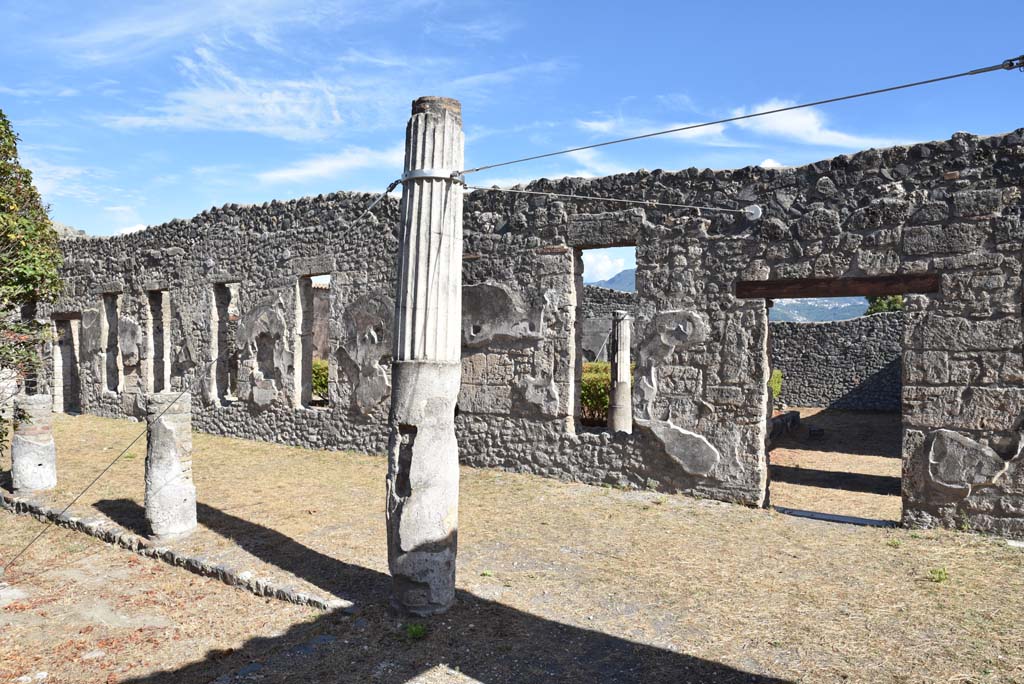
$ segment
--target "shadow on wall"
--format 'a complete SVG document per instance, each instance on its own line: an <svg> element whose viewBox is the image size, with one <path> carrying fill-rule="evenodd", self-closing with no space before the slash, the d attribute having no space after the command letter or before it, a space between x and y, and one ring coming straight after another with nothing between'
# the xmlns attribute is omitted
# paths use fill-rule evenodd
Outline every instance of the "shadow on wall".
<svg viewBox="0 0 1024 684"><path fill-rule="evenodd" d="M855 411L829 408L809 416L802 417L799 428L783 436L772 444L772 449L791 449L898 458L902 458L902 414L897 412ZM811 438L811 428L821 428L821 437Z"/></svg>
<svg viewBox="0 0 1024 684"><path fill-rule="evenodd" d="M902 368L902 361L898 358L891 361L882 368L868 376L862 382L846 393L828 403L828 408L841 409L885 411L900 412L902 408L902 382L901 378Z"/></svg>
<svg viewBox="0 0 1024 684"><path fill-rule="evenodd" d="M254 638L238 650L210 651L203 660L172 670L126 681L138 684L175 684L216 680L218 684L240 684L247 681L274 682L409 682L442 665L484 684L532 684L536 682L658 683L711 682L726 684L784 684L784 680L749 673L706 660L545 619L460 590L455 607L445 615L426 622L430 631L423 639L412 639L397 627L396 619L385 608L391 579L385 574L330 558L276 531L200 503L198 512L200 524L234 541L253 554L359 606L356 615L336 612L294 626L285 634L272 638ZM142 508L133 502L120 500L98 502L97 507L134 526L142 516Z"/></svg>

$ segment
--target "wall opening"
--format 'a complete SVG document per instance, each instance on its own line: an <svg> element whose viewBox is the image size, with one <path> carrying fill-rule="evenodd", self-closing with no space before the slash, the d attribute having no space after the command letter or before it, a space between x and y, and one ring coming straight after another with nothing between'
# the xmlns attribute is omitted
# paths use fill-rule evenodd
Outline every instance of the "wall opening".
<svg viewBox="0 0 1024 684"><path fill-rule="evenodd" d="M79 347L80 319L54 319L54 331L52 355L53 365L52 391L55 411L65 413L76 414L81 412L81 390L79 364Z"/></svg>
<svg viewBox="0 0 1024 684"><path fill-rule="evenodd" d="M628 337L625 346L617 345L614 331L617 312L623 312L632 319L636 317L638 306L635 277L636 269L636 245L576 249L575 258L576 272L575 287L577 304L572 349L575 363L575 386L573 412L577 429L600 431L609 430L609 420L623 430L622 414L632 415L632 398L628 388L635 363ZM618 349L618 359L627 357L617 382L613 383L612 370ZM613 386L623 389L616 393L618 401L613 400ZM610 408L621 405L614 413L621 417L617 422Z"/></svg>
<svg viewBox="0 0 1024 684"><path fill-rule="evenodd" d="M311 408L327 408L330 404L329 380L330 364L328 349L328 336L330 313L330 278L329 273L300 277L297 284L296 301L296 320L297 330L295 352L296 405Z"/></svg>
<svg viewBox="0 0 1024 684"><path fill-rule="evenodd" d="M147 290L147 300L148 306L146 324L146 333L148 357L149 361L146 373L146 381L147 391L151 393L170 391L170 355L170 298L167 290Z"/></svg>
<svg viewBox="0 0 1024 684"><path fill-rule="evenodd" d="M210 384L215 402L221 405L229 405L237 399L237 386L239 363L239 357L237 345L237 331L240 318L240 283L236 282L214 283L211 311L211 355ZM272 374L265 374L269 379Z"/></svg>
<svg viewBox="0 0 1024 684"><path fill-rule="evenodd" d="M902 387L903 319L900 311L867 316L868 302L864 297L794 298L770 300L768 355L772 372L771 391L776 394L770 413L768 458L770 501L778 509L897 523L901 515L902 435Z"/></svg>
<svg viewBox="0 0 1024 684"><path fill-rule="evenodd" d="M112 293L102 295L103 314L101 318L101 346L103 353L103 361L101 365L102 385L106 392L116 393L121 391L120 353L118 342L118 323L121 295Z"/></svg>

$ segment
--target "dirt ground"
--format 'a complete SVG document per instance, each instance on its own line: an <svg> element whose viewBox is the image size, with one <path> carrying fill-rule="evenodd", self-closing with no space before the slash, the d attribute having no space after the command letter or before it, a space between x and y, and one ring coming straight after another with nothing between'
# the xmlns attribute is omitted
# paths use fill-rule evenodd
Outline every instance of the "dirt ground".
<svg viewBox="0 0 1024 684"><path fill-rule="evenodd" d="M815 408L792 408L800 412L801 422L798 430L779 439L770 453L770 501L772 505L788 508L883 521L899 522L901 514L900 479L902 474L900 414L859 411L843 411ZM823 429L822 437L812 438L808 430L813 427Z"/></svg>
<svg viewBox="0 0 1024 684"><path fill-rule="evenodd" d="M443 617L412 623L388 614L383 504L384 461L379 457L311 451L196 434L194 468L200 502L201 545L220 543L226 558L250 557L275 578L292 577L356 603L354 611L325 613L261 598L60 529L47 534L3 580L11 584L0 595L0 681L47 682L219 682L370 682L526 684L536 682L1024 682L1024 635L1018 625L1024 610L1024 550L997 539L944 531L923 532L840 525L685 497L602 488L487 470L462 469L458 603ZM98 472L142 425L81 415L56 419L63 500ZM130 524L142 501L142 446L133 458L117 465L81 503L83 513L108 512ZM39 528L33 520L0 512L0 563Z"/></svg>

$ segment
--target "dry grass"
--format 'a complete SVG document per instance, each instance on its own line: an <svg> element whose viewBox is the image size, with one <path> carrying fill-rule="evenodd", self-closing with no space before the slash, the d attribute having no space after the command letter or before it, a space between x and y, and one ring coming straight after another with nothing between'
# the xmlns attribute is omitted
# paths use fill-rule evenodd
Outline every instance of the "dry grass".
<svg viewBox="0 0 1024 684"><path fill-rule="evenodd" d="M460 516L459 605L446 616L429 622L426 637L414 641L384 609L386 560L383 519L384 461L378 457L321 452L197 435L195 471L205 527L198 535L229 557L247 556L278 577L284 567L300 580L357 601L360 617L330 616L293 628L286 637L254 643L230 657L206 660L202 647L179 656L197 663L148 682L208 681L221 672L279 652L289 640L324 634L335 640L328 651L265 669L262 681L479 681L497 684L540 681L735 682L1024 682L1024 637L1018 625L1024 610L1024 552L999 540L944 531L922 532L849 527L679 496L598 488L494 471L463 469ZM64 501L108 460L140 425L86 416L57 420ZM142 499L142 447L82 501L88 507L99 499ZM55 534L34 550L18 572L30 574L45 566L61 538ZM213 632L244 629L245 614L226 610L209 618ZM45 670L47 654L28 648L24 667ZM191 607L167 603L175 626L188 621ZM244 606L265 601L234 591L231 605ZM122 662L147 661L145 650L124 651ZM101 681L85 664L75 681ZM7 536L14 522L0 515L0 535ZM109 571L106 560L91 567L98 576ZM184 583L199 580L169 568ZM281 615L301 609L276 603ZM0 637L0 653L10 648L7 635ZM13 545L4 540L0 553L9 554Z"/></svg>

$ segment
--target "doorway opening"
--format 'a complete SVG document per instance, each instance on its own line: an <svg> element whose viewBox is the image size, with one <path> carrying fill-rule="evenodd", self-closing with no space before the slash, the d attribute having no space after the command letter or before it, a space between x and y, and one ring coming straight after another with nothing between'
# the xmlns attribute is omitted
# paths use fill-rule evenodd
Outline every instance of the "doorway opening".
<svg viewBox="0 0 1024 684"><path fill-rule="evenodd" d="M576 364L574 415L577 431L631 431L632 414L633 324L638 307L636 288L636 249L634 244L576 249L576 273L575 283L577 302L573 351Z"/></svg>
<svg viewBox="0 0 1024 684"><path fill-rule="evenodd" d="M169 293L167 290L149 290L147 294L148 308L146 322L146 334L149 362L146 377L148 391L152 393L170 391L170 349L169 338L171 326L171 317Z"/></svg>
<svg viewBox="0 0 1024 684"><path fill-rule="evenodd" d="M54 337L52 350L53 368L52 388L54 411L72 414L81 413L81 392L79 362L79 346L80 320L76 318L54 319Z"/></svg>
<svg viewBox="0 0 1024 684"><path fill-rule="evenodd" d="M237 332L240 319L240 282L226 282L214 284L211 312L211 343L210 356L213 361L210 372L210 381L216 403L222 406L228 406L237 400L237 383L239 371L239 355L237 345Z"/></svg>
<svg viewBox="0 0 1024 684"><path fill-rule="evenodd" d="M768 356L771 375L769 386L770 406L767 447L769 500L777 510L798 515L877 525L897 524L901 516L903 315L900 307L890 304L883 313L872 313L869 299L891 298L904 292L931 292L938 289L938 278L923 274L928 282L919 282L921 275L833 279L807 279L739 282L737 297L767 299L769 310Z"/></svg>
<svg viewBox="0 0 1024 684"><path fill-rule="evenodd" d="M296 383L297 405L309 408L326 408L331 405L330 392L330 363L328 350L331 280L330 273L300 277L297 286L297 301L296 318L298 326L295 349L296 357Z"/></svg>

